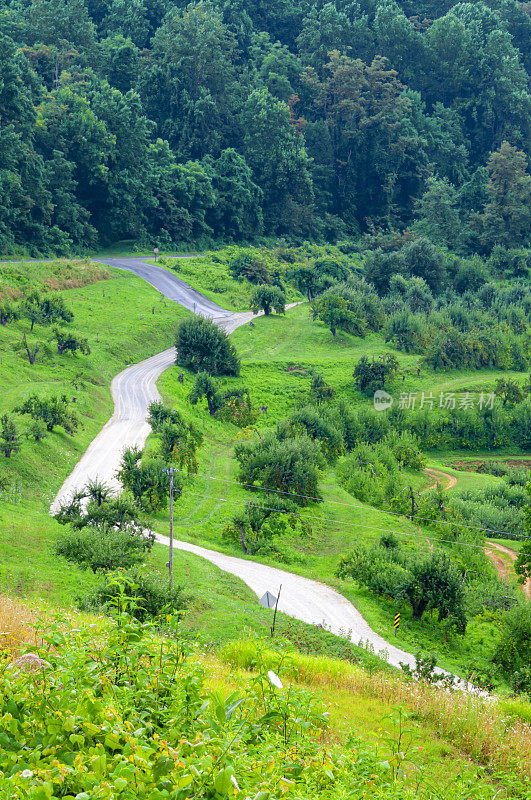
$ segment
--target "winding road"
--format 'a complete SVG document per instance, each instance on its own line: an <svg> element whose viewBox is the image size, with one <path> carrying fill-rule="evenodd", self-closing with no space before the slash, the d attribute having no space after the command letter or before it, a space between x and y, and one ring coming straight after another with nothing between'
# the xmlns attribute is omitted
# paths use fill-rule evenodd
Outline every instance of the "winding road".
<svg viewBox="0 0 531 800"><path fill-rule="evenodd" d="M174 541L175 549L186 551L206 559L221 569L241 578L259 598L268 590L275 594L283 584L278 607L281 612L311 624L322 625L336 634L348 637L356 644L362 642L371 646L395 666L405 663L415 667L414 656L389 643L373 631L357 609L344 597L326 585L285 571L249 560L232 556L182 541ZM136 445L142 448L150 431L146 418L149 404L160 398L155 384L161 373L175 362L175 349L171 348L124 370L113 378L111 389L114 405L114 414L90 445L58 493L51 507L53 513L63 501L69 500L75 490L83 488L89 479L98 479L118 488L115 476L124 448ZM233 313L219 307L169 271L147 264L140 258L108 258L99 262L132 272L145 280L170 299L197 313L210 318L229 333L254 318L252 313ZM157 541L169 545L168 537L157 535ZM474 689L461 681L460 688ZM443 669L437 672L448 674Z"/></svg>

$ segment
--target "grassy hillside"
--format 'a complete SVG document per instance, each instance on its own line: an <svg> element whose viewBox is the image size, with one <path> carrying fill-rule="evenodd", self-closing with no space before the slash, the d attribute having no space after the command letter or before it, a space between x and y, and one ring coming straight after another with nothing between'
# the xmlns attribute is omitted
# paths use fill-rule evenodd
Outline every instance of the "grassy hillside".
<svg viewBox="0 0 531 800"><path fill-rule="evenodd" d="M114 621L72 614L52 618L46 606L37 611L0 596L0 613L7 656L0 670L0 687L9 691L9 703L0 723L0 734L9 747L0 753L0 796L7 799L15 788L21 795L77 797L94 791L124 800L141 795L158 798L227 797L359 798L373 796L388 800L407 798L466 800L472 790L476 799L525 798L529 790L529 730L523 722L530 714L529 704L515 702L495 705L422 685L412 685L399 676L371 674L332 658L311 658L289 650L280 654L247 639L206 654L169 619L162 631L173 635L160 640L160 632L121 613ZM29 650L34 663L45 677L53 670L54 681L43 681L40 693L27 693L28 683L36 679L22 667L9 668L9 662ZM49 748L35 748L35 730L47 729Z"/></svg>
<svg viewBox="0 0 531 800"><path fill-rule="evenodd" d="M67 601L79 588L79 571L55 560L49 547L61 528L47 514L50 503L58 489L88 445L112 413L112 401L109 390L111 378L127 365L153 354L171 345L176 324L187 312L164 298L149 285L132 275L111 269L57 262L30 265L22 270L16 265L1 267L3 292L15 297L33 286L55 288L79 282L81 287L59 291L75 317L69 328L89 340L91 355L58 355L50 328L38 326L30 333L28 320L20 320L0 328L0 413L10 412L30 394L66 396L83 424L72 437L59 428L39 442L23 437L21 450L9 459L1 458L0 471L8 480L8 488L0 497L0 582L4 589L22 594L35 594ZM38 341L40 347L36 363L31 367L22 344L24 332L32 349ZM27 418L17 417L17 423L22 434L27 427Z"/></svg>

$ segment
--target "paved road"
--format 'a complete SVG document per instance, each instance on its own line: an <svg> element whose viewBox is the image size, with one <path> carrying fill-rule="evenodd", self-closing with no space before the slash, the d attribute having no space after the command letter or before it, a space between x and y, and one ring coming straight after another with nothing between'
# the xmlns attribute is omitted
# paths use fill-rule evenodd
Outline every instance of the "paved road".
<svg viewBox="0 0 531 800"><path fill-rule="evenodd" d="M259 598L268 590L276 594L281 583L283 585L278 609L289 615L312 624L322 624L335 633L347 636L356 644L361 641L370 643L377 654L385 650L390 663L398 667L401 662L414 666L416 661L412 655L387 642L372 630L358 611L348 600L328 586L282 570L175 540L174 547L205 558L223 570L241 578ZM63 485L52 505L52 512L76 490L85 486L89 478L98 478L118 488L115 475L124 448L136 445L142 447L150 431L146 418L149 403L160 398L155 384L161 373L175 362L175 349L171 348L124 370L112 379L111 390L115 406L114 414L87 450ZM134 272L170 298L190 309L210 317L230 333L253 318L253 313L234 314L217 306L174 275L158 267L147 265L139 258L99 260L103 263ZM159 543L169 544L167 537L157 535Z"/></svg>
<svg viewBox="0 0 531 800"><path fill-rule="evenodd" d="M129 271L146 281L167 297L199 315L215 319L232 317L232 312L226 310L217 305L170 271L163 268L147 264L142 258L117 258L95 259L100 263Z"/></svg>

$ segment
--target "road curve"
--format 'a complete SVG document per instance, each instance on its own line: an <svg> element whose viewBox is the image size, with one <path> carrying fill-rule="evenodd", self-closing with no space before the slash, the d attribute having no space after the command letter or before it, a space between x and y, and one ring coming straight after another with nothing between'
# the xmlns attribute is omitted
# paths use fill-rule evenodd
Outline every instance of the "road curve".
<svg viewBox="0 0 531 800"><path fill-rule="evenodd" d="M415 666L414 656L389 643L373 631L357 609L344 597L326 585L285 571L249 560L231 556L181 541L174 541L175 548L197 555L243 580L259 598L268 590L275 594L283 584L278 610L310 624L321 624L336 634L346 636L357 645L360 641L370 644L376 653L382 653L394 667L404 663ZM146 418L149 404L160 397L155 384L164 370L175 362L175 349L171 348L124 370L113 379L111 389L114 405L114 414L90 445L58 493L51 507L52 513L78 489L83 488L89 479L97 478L118 489L115 475L124 448L135 445L142 447L150 431ZM211 318L229 333L252 319L254 315L246 312L234 314L223 309L202 296L194 289L166 270L146 264L139 258L99 260L103 263L133 272L159 290L167 297L198 313ZM169 545L168 538L157 534L157 541Z"/></svg>

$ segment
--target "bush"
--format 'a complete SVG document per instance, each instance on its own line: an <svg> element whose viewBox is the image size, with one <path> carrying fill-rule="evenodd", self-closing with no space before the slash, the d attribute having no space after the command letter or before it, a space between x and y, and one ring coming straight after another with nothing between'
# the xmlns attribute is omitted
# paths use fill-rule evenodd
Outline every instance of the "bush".
<svg viewBox="0 0 531 800"><path fill-rule="evenodd" d="M144 561L146 551L150 550L154 540L154 534L145 533L133 527L130 531L118 529L111 525L104 525L100 527L87 526L80 530L72 530L61 536L55 547L56 554L63 557L67 560L77 564L83 569L90 569L95 573L99 571L112 571L119 568L128 569Z"/></svg>
<svg viewBox="0 0 531 800"><path fill-rule="evenodd" d="M268 268L263 259L255 253L240 248L238 253L229 260L228 269L232 276L240 280L245 279L251 283L256 284L265 284L269 282L269 273Z"/></svg>
<svg viewBox="0 0 531 800"><path fill-rule="evenodd" d="M192 317L183 321L178 328L175 343L177 350L177 357L176 362L196 373L205 372L212 376L223 375L238 376L240 371L240 362L235 349L225 333L209 320L198 317Z"/></svg>
<svg viewBox="0 0 531 800"><path fill-rule="evenodd" d="M318 445L307 436L301 436L297 438L286 438L281 440L273 433L268 433L261 439L250 442L244 442L236 444L235 455L240 465L238 480L245 484L251 484L257 488L272 489L285 494L293 494L292 500L299 505L307 505L320 497L318 489L319 469L326 465Z"/></svg>
<svg viewBox="0 0 531 800"><path fill-rule="evenodd" d="M398 361L394 355L386 354L372 360L371 362L367 356L362 356L355 368L353 375L356 388L367 394L372 394L376 391L384 388L388 381L392 380L395 375L398 368Z"/></svg>
<svg viewBox="0 0 531 800"><path fill-rule="evenodd" d="M76 416L68 407L68 402L65 396L61 397L54 396L47 398L42 398L34 394L23 402L20 406L15 409L18 413L30 415L33 419L42 421L46 426L47 432L52 432L56 426L61 426L69 434L74 434L79 425L79 421Z"/></svg>
<svg viewBox="0 0 531 800"><path fill-rule="evenodd" d="M510 676L517 671L530 668L531 660L531 603L522 601L505 613L502 619L500 639L492 660L501 667L506 675Z"/></svg>
<svg viewBox="0 0 531 800"><path fill-rule="evenodd" d="M126 574L120 573L117 580L112 573L106 576L105 582L84 596L77 598L77 605L82 610L89 611L108 610L114 607L116 600L120 595L121 583L125 584L126 595L135 601L131 606L131 613L138 620L142 622L148 619L155 619L164 611L170 614L183 609L188 605L190 599L184 593L183 587L178 585L174 586L170 589L167 578L157 574L148 574L142 570L137 570Z"/></svg>

